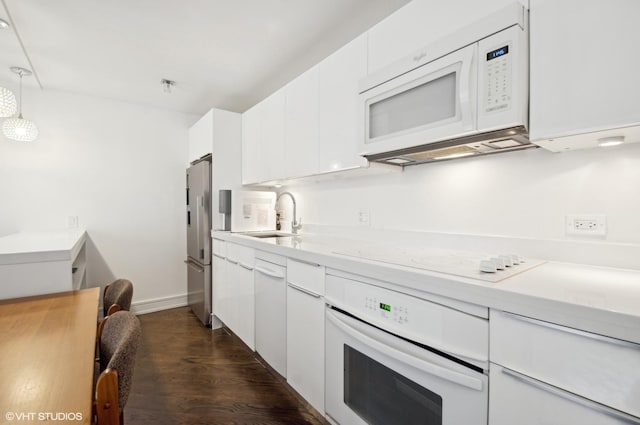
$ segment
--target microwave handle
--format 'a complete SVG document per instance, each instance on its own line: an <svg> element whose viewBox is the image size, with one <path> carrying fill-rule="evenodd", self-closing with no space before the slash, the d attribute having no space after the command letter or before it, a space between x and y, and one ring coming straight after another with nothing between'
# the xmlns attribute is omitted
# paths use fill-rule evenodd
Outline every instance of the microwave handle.
<svg viewBox="0 0 640 425"><path fill-rule="evenodd" d="M460 112L462 125L465 130L475 130L475 124L475 87L477 76L477 44L473 44L465 49L464 48L459 80L460 100Z"/></svg>

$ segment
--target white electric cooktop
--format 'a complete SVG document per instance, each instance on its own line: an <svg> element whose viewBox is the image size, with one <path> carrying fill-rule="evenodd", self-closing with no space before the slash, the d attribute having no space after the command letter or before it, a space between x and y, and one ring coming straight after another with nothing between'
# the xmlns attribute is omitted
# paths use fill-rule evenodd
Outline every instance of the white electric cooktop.
<svg viewBox="0 0 640 425"><path fill-rule="evenodd" d="M409 267L492 282L497 282L535 267L545 262L543 261L529 258L525 258L509 253L484 253L425 247L412 247L408 248L377 245L368 245L368 246L349 248L332 252L341 255Z"/></svg>

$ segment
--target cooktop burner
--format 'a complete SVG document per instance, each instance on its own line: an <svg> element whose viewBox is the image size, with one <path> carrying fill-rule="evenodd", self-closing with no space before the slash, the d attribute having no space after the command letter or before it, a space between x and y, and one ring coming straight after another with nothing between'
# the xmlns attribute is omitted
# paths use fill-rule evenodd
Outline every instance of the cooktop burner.
<svg viewBox="0 0 640 425"><path fill-rule="evenodd" d="M353 257L420 269L492 282L497 282L537 266L545 261L521 257L513 254L494 255L475 252L425 247L413 247L409 248L374 245L334 251L332 253Z"/></svg>

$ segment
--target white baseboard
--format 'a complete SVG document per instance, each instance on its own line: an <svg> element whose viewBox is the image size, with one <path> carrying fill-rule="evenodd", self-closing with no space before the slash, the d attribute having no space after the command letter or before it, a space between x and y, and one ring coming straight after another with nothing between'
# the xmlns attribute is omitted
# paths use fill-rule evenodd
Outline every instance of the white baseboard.
<svg viewBox="0 0 640 425"><path fill-rule="evenodd" d="M187 294L184 294L171 296L134 302L131 307L131 311L136 314L140 315L179 307L183 307L188 305Z"/></svg>

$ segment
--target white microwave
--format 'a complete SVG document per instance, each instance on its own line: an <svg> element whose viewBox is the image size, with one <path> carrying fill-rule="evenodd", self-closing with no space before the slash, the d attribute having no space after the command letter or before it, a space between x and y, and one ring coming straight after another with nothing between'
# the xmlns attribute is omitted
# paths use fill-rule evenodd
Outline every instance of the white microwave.
<svg viewBox="0 0 640 425"><path fill-rule="evenodd" d="M360 89L361 121L360 154L371 160L401 165L408 165L442 159L533 147L528 141L528 11L520 4L514 4L423 49L410 57L400 61L361 81Z"/></svg>

